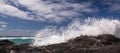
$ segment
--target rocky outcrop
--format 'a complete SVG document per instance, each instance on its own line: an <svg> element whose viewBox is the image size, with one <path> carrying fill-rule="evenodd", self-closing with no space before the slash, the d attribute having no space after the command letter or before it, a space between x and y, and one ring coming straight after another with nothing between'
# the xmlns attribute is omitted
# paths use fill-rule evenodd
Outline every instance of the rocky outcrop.
<svg viewBox="0 0 120 53"><path fill-rule="evenodd" d="M65 43L57 44L49 45L44 47L44 51L45 49L47 53L48 50L50 53L119 53L120 51L119 52L120 46L119 47L120 41L120 39L112 35L108 34L102 34L104 35L100 35L96 37L94 36L86 36L88 35L84 36L81 36L74 39L72 39Z"/></svg>
<svg viewBox="0 0 120 53"><path fill-rule="evenodd" d="M0 53L10 53L10 52L14 45L14 43L8 40L1 40L0 43Z"/></svg>
<svg viewBox="0 0 120 53"><path fill-rule="evenodd" d="M69 40L68 42L58 44L54 44L45 46L34 47L36 46L29 46L29 44L15 45L15 43L13 47L9 49L10 53L120 53L120 39L112 35L108 34L102 34L104 35L94 36L88 36L86 35L78 37L74 39ZM0 52L1 53L6 53L4 52Z"/></svg>

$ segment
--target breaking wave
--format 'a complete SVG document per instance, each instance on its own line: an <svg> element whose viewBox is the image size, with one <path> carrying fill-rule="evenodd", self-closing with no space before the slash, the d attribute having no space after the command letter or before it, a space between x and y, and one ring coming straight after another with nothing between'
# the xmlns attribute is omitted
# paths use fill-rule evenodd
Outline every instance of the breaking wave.
<svg viewBox="0 0 120 53"><path fill-rule="evenodd" d="M56 44L68 41L70 39L72 39L82 35L86 35L95 36L102 34L112 34L116 36L116 37L120 37L120 32L119 34L120 30L120 21L116 19L107 19L101 18L103 19L86 19L81 21L79 20L75 20L66 27L62 27L59 29L58 29L54 27L48 27L39 31L37 35L35 36L34 40L35 40L33 44L33 45L38 46L42 46L52 44Z"/></svg>

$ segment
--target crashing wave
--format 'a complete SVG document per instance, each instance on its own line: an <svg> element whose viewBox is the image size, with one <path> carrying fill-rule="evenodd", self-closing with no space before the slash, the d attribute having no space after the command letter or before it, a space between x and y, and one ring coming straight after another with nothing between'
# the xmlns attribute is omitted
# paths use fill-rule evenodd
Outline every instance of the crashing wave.
<svg viewBox="0 0 120 53"><path fill-rule="evenodd" d="M33 45L38 46L42 46L52 44L56 44L68 41L68 40L78 37L82 35L87 35L96 36L102 34L111 34L117 36L115 37L120 37L120 32L119 34L120 30L120 26L119 28L120 24L120 21L116 19L106 19L102 18L104 19L86 19L81 21L79 20L75 20L70 24L66 27L61 27L60 29L56 29L55 27L48 28L50 27L40 30L34 39L35 40L33 44Z"/></svg>

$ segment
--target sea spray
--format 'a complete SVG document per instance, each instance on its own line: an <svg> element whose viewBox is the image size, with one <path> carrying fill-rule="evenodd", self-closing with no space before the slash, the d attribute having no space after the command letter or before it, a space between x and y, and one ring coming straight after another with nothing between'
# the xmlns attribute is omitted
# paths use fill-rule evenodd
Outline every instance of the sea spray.
<svg viewBox="0 0 120 53"><path fill-rule="evenodd" d="M85 19L84 21L76 20L75 20L66 27L62 27L59 29L53 28L55 27L49 28L50 27L40 30L34 39L34 41L33 45L38 46L42 46L52 44L56 44L68 41L69 40L77 37L83 35L89 35L96 36L102 34L112 34L116 36L116 37L120 37L120 34L119 31L120 33L120 29L119 25L120 27L120 22L119 20L111 19L106 19L102 18L104 19Z"/></svg>

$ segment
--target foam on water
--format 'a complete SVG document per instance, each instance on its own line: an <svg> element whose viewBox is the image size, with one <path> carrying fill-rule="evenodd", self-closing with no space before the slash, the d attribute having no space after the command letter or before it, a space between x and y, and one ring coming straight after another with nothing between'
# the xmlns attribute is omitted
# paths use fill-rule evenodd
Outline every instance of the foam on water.
<svg viewBox="0 0 120 53"><path fill-rule="evenodd" d="M120 32L119 34L120 30L120 22L119 20L111 19L85 19L84 21L76 20L75 20L70 24L66 27L62 27L59 29L57 29L53 27L54 28L48 28L50 27L40 30L34 39L35 40L33 44L33 45L38 46L40 46L52 44L56 44L68 41L70 39L72 39L79 36L84 35L89 35L96 36L100 34L112 34L116 36L116 37L120 37Z"/></svg>
<svg viewBox="0 0 120 53"><path fill-rule="evenodd" d="M33 39L33 37L0 37L0 40L4 40L9 39L7 40L12 39Z"/></svg>

